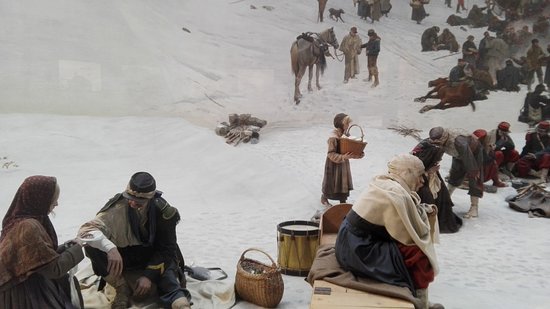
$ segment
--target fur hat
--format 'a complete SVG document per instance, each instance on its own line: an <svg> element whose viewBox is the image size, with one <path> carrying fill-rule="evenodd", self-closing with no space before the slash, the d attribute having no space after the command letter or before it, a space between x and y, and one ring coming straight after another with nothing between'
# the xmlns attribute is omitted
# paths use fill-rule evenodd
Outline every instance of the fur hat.
<svg viewBox="0 0 550 309"><path fill-rule="evenodd" d="M497 128L502 131L509 133L511 132L510 129L510 123L504 121L499 123Z"/></svg>
<svg viewBox="0 0 550 309"><path fill-rule="evenodd" d="M125 198L140 202L145 202L150 199L154 197L156 190L156 182L152 175L146 172L136 172L131 178L125 191L122 193Z"/></svg>
<svg viewBox="0 0 550 309"><path fill-rule="evenodd" d="M356 27L354 26L355 27L351 27L350 32L355 33L357 33L358 32Z"/></svg>
<svg viewBox="0 0 550 309"><path fill-rule="evenodd" d="M368 36L372 36L376 35L376 33L373 29L369 29L367 33Z"/></svg>

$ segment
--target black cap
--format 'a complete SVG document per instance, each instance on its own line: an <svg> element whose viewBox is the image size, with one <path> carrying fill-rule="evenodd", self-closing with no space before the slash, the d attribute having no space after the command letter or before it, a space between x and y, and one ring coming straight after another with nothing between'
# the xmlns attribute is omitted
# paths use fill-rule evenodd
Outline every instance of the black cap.
<svg viewBox="0 0 550 309"><path fill-rule="evenodd" d="M131 178L126 189L123 193L123 196L126 198L138 201L144 201L150 199L154 196L156 189L156 182L152 175L146 172L136 172Z"/></svg>

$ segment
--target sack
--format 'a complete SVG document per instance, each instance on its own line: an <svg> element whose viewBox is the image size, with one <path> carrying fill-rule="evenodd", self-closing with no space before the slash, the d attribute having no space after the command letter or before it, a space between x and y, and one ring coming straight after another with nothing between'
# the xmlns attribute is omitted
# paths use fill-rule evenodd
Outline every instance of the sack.
<svg viewBox="0 0 550 309"><path fill-rule="evenodd" d="M543 217L550 217L550 192L546 191L544 187L537 184L533 184L520 190L517 195L506 198L510 208L520 212L528 213L532 216Z"/></svg>
<svg viewBox="0 0 550 309"><path fill-rule="evenodd" d="M272 308L276 307L280 302L282 298L284 290L284 283L282 279L281 271L272 258L266 253L258 249L250 248L243 252L237 265L237 269L235 281L235 292L244 300L263 307ZM272 264L267 265L255 260L243 257L248 251L257 251L267 256Z"/></svg>

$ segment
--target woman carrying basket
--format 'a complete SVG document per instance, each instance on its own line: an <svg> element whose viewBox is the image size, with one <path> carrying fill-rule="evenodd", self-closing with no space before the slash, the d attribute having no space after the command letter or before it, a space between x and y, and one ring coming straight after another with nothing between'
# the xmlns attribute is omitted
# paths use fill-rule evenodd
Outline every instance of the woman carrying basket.
<svg viewBox="0 0 550 309"><path fill-rule="evenodd" d="M339 151L340 138L345 135L352 121L349 116L343 113L338 113L334 119L334 129L329 137L327 142L328 146L327 156L325 164L324 175L322 186L322 190L321 203L328 207L332 206L328 200L337 200L341 203L345 203L353 186L351 173L349 159L359 159L364 157L364 153L358 154L354 154L350 152L341 154Z"/></svg>

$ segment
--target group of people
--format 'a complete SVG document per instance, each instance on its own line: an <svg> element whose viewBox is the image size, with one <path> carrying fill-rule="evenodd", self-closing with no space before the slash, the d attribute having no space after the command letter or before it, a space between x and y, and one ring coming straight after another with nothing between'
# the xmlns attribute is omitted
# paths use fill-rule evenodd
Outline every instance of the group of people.
<svg viewBox="0 0 550 309"><path fill-rule="evenodd" d="M19 188L3 220L0 238L0 307L24 309L47 308L84 308L82 294L74 277L69 275L69 271L85 258L83 251L91 260L94 273L101 277L100 289L108 282L117 292L111 304L111 308L128 308L132 298L138 299L158 295L159 306L175 309L191 309L191 300L183 271L183 258L177 243L176 226L180 219L178 210L170 205L156 188L156 181L148 172L138 172L133 175L124 191L113 196L92 220L82 225L75 238L59 246L56 231L48 216L58 205L60 187L55 177L45 176L32 176L25 179Z"/></svg>
<svg viewBox="0 0 550 309"><path fill-rule="evenodd" d="M469 219L479 217L479 202L484 192L484 183L492 180L495 187L508 186L499 179L499 171L509 175L515 174L520 177L538 177L546 183L550 166L550 121L541 121L533 131L527 132L523 149L520 155L510 135L510 123L502 121L492 130L478 129L471 133L434 126L429 132L429 136L418 143L409 154L397 155L389 161L387 172L375 177L368 186L358 197L340 227L335 246L336 257L341 267L357 276L370 278L389 284L408 288L420 302L419 308L427 309L444 308L439 304L433 304L428 301L428 287L438 273L438 265L434 247L440 233L456 233L464 222L452 211L453 203L451 197L457 187L466 185L470 198L470 208L462 218ZM335 200L345 204L353 187L349 159L362 159L365 154L339 153L339 140L344 136L352 121L348 115L341 113L334 117L334 129L328 140L328 148L323 181L321 202L328 207L332 206L328 200ZM445 153L452 158L447 185L440 173L440 163Z"/></svg>
<svg viewBox="0 0 550 309"><path fill-rule="evenodd" d="M348 83L349 79L355 79L360 70L359 67L359 57L364 47L367 55L367 67L369 75L365 81L372 82L372 87L375 87L379 85L379 75L377 63L378 56L380 52L380 43L381 39L375 31L374 29L369 29L367 33L369 40L363 44L361 38L359 37L357 27L351 27L350 31L343 39L340 45L339 50L343 52L345 65L344 78L344 83Z"/></svg>
<svg viewBox="0 0 550 309"><path fill-rule="evenodd" d="M354 6L358 7L357 8L357 15L362 19L366 21L370 18L371 22L379 21L382 16L386 16L387 17L392 7L390 0L353 0Z"/></svg>

